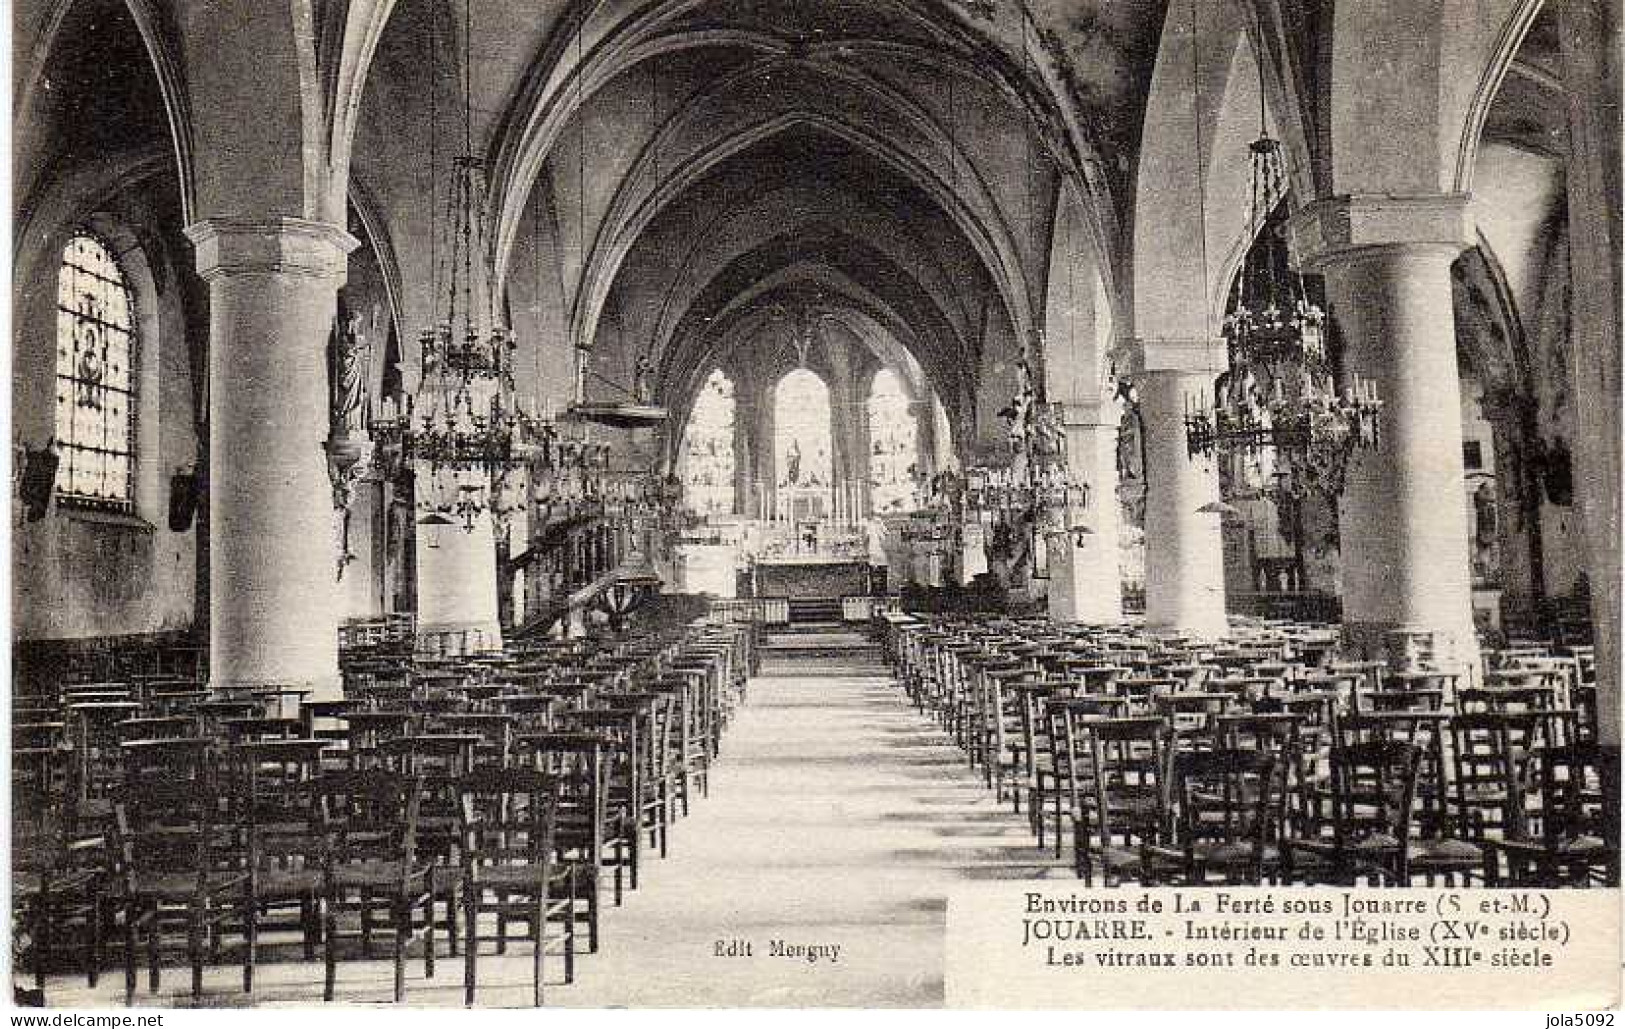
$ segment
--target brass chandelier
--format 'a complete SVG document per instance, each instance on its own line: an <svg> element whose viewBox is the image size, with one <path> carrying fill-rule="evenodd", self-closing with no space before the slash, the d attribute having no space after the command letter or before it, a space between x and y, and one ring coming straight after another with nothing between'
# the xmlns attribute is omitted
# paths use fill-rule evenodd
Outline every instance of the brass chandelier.
<svg viewBox="0 0 1625 1029"><path fill-rule="evenodd" d="M1298 501L1314 493L1333 501L1342 491L1353 451L1377 447L1381 406L1374 383L1351 376L1340 390L1326 343L1326 314L1308 295L1302 278L1290 268L1285 243L1272 216L1285 196L1285 179L1280 143L1265 133L1251 144L1251 190L1248 236L1257 240L1244 259L1223 329L1229 368L1215 382L1213 405L1186 403L1185 420L1188 453L1193 459L1217 454L1250 459L1273 458L1273 484L1262 491L1278 500Z"/></svg>
<svg viewBox="0 0 1625 1029"><path fill-rule="evenodd" d="M422 374L416 393L404 393L399 404L388 398L373 423L374 438L394 449L403 465L415 469L416 504L423 524L459 524L471 533L486 513L499 523L524 506L528 490L517 480L551 431L524 411L515 395L514 362L518 341L510 328L498 324L485 223L484 171L473 155L468 9L465 4L463 80L465 125L462 151L454 160L456 175L448 194L444 223L450 244L442 265L430 254L437 280L445 284L445 317L419 334ZM431 113L431 164L435 120Z"/></svg>

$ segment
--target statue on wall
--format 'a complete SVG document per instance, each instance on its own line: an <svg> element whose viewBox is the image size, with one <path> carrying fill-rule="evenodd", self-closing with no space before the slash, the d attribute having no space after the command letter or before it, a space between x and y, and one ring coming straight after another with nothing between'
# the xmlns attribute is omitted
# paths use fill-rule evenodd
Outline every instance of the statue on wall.
<svg viewBox="0 0 1625 1029"><path fill-rule="evenodd" d="M178 466L170 481L170 491L168 521L170 530L176 532L188 531L192 526L199 500L199 476L197 471Z"/></svg>
<svg viewBox="0 0 1625 1029"><path fill-rule="evenodd" d="M653 402L655 365L649 354L645 353L639 355L634 368L633 397L636 403L642 405L647 405Z"/></svg>
<svg viewBox="0 0 1625 1029"><path fill-rule="evenodd" d="M1032 411L1036 396L1031 369L1024 350L1016 362L1017 387L1009 405L999 412L999 416L1007 420L1009 443L1015 451L1019 452L1025 449L1031 432Z"/></svg>
<svg viewBox="0 0 1625 1029"><path fill-rule="evenodd" d="M363 321L359 313L346 316L342 309L336 319L331 350L333 369L332 423L335 430L344 435L358 435L366 426L367 377L370 364L371 350L370 337L378 330L379 312L375 306L370 324L363 330Z"/></svg>

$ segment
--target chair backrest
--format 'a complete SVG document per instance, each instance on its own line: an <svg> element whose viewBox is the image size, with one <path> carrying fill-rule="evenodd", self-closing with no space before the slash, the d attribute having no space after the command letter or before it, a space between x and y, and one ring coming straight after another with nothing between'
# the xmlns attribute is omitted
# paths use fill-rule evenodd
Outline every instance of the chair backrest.
<svg viewBox="0 0 1625 1029"><path fill-rule="evenodd" d="M613 742L600 734L581 732L548 732L522 735L514 740L514 750L518 761L549 775L558 785L561 803L576 810L591 812L593 824L601 829L605 815L606 755Z"/></svg>
<svg viewBox="0 0 1625 1029"><path fill-rule="evenodd" d="M1540 752L1541 825L1543 837L1548 846L1554 847L1587 835L1607 842L1611 833L1606 797L1602 782L1606 757L1601 747L1590 741L1559 747L1549 747Z"/></svg>
<svg viewBox="0 0 1625 1029"><path fill-rule="evenodd" d="M1406 741L1393 739L1376 739L1334 746L1330 756L1333 787L1334 836L1341 850L1361 840L1381 836L1402 842L1409 836L1418 773L1423 755L1422 748Z"/></svg>
<svg viewBox="0 0 1625 1029"><path fill-rule="evenodd" d="M1153 696L1153 705L1156 712L1170 724L1175 731L1185 734L1210 735L1216 724L1215 719L1233 708L1237 695L1227 692L1185 692Z"/></svg>
<svg viewBox="0 0 1625 1029"><path fill-rule="evenodd" d="M1213 725L1218 748L1225 748L1271 752L1280 762L1289 764L1297 758L1300 745L1300 729L1303 719L1299 714L1285 711L1277 713L1227 714L1218 716Z"/></svg>
<svg viewBox="0 0 1625 1029"><path fill-rule="evenodd" d="M182 716L157 716L126 719L114 727L120 742L148 739L175 738L191 735L197 727L195 719Z"/></svg>
<svg viewBox="0 0 1625 1029"><path fill-rule="evenodd" d="M319 820L319 830L326 836L333 860L340 863L368 860L410 861L415 857L417 824L422 793L422 781L414 776L403 776L383 768L328 772L316 780L311 788L314 799L313 813Z"/></svg>
<svg viewBox="0 0 1625 1029"><path fill-rule="evenodd" d="M1188 855L1201 843L1251 844L1253 858L1261 871L1265 843L1279 838L1284 810L1284 762L1271 750L1222 747L1213 750L1180 752L1173 758L1173 795L1180 841Z"/></svg>
<svg viewBox="0 0 1625 1029"><path fill-rule="evenodd" d="M175 781L158 778L137 782L118 791L114 799L114 868L132 891L138 877L144 874L193 873L201 876L225 863L239 859L246 851L236 827L223 813L213 781Z"/></svg>
<svg viewBox="0 0 1625 1029"><path fill-rule="evenodd" d="M554 851L556 816L560 786L557 780L533 769L484 766L471 770L458 782L464 863L473 864L521 864L547 866Z"/></svg>
<svg viewBox="0 0 1625 1029"><path fill-rule="evenodd" d="M307 829L310 822L318 820L313 808L312 784L319 775L321 763L320 750L308 741L257 741L240 744L226 751L227 786L240 819L258 826L302 823Z"/></svg>
<svg viewBox="0 0 1625 1029"><path fill-rule="evenodd" d="M144 784L159 781L175 784L193 783L212 789L217 771L217 750L212 740L199 737L171 737L128 741L119 745L123 755L123 777L126 785L139 788Z"/></svg>
<svg viewBox="0 0 1625 1029"><path fill-rule="evenodd" d="M1103 847L1115 836L1128 841L1155 842L1168 832L1174 729L1164 718L1098 719L1087 724L1096 826Z"/></svg>

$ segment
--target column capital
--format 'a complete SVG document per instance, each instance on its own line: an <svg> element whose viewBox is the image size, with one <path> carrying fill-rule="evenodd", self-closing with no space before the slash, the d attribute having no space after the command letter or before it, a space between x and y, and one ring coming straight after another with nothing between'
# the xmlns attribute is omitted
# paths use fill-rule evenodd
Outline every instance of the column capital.
<svg viewBox="0 0 1625 1029"><path fill-rule="evenodd" d="M183 232L193 244L198 274L206 280L243 273L280 273L343 280L346 272L346 256L361 243L338 225L296 218L239 219L230 217L205 219L186 227Z"/></svg>
<svg viewBox="0 0 1625 1029"><path fill-rule="evenodd" d="M1225 340L1221 337L1206 338L1139 338L1134 341L1142 356L1136 371L1136 375L1154 372L1166 372L1201 373L1216 377L1229 367Z"/></svg>
<svg viewBox="0 0 1625 1029"><path fill-rule="evenodd" d="M1320 271L1324 266L1367 253L1396 249L1438 248L1454 255L1467 248L1474 241L1472 220L1468 212L1469 194L1456 193L1411 195L1351 194L1321 198L1301 209L1289 221L1288 230L1293 256L1304 271Z"/></svg>

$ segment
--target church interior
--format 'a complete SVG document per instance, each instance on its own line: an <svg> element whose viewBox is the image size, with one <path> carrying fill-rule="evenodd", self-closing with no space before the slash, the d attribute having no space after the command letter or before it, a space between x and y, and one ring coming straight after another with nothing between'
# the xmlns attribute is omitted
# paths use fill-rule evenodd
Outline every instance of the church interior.
<svg viewBox="0 0 1625 1029"><path fill-rule="evenodd" d="M1618 886L1621 377L1620 10L1609 0L340 0L207 4L160 0L17 0L12 23L11 957L18 1002L60 1005L941 1005L942 897L958 882L1003 878L1098 884ZM763 958L768 935L846 949L828 964Z"/></svg>

